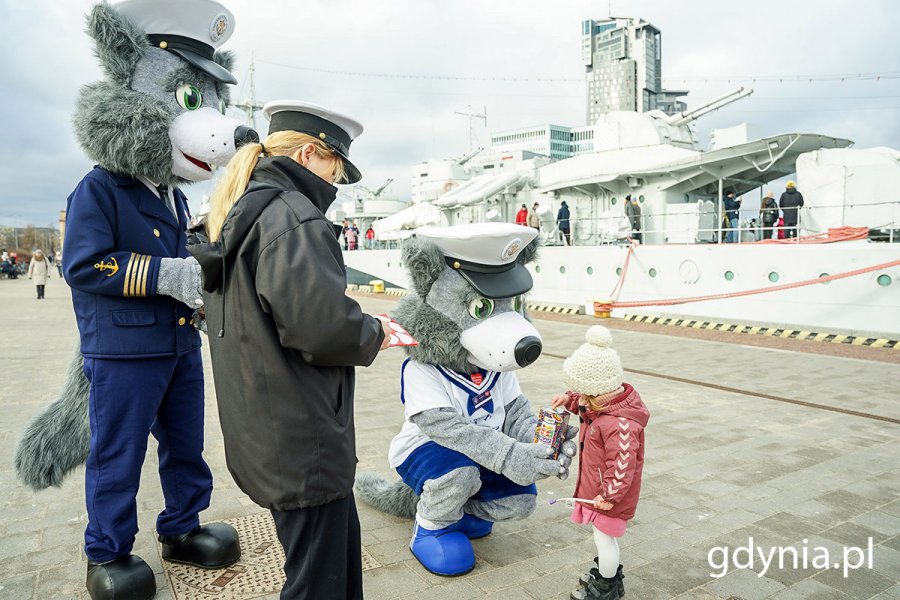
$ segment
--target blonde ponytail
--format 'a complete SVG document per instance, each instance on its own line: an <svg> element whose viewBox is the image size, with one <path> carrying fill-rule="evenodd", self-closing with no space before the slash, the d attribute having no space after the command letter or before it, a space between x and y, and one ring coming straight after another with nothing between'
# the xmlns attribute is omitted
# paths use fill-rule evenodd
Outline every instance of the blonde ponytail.
<svg viewBox="0 0 900 600"><path fill-rule="evenodd" d="M230 161L222 178L216 187L210 199L210 210L206 220L206 230L210 241L218 241L228 213L245 192L253 172L264 149L267 156L294 156L305 144L313 144L317 155L321 158L333 162L334 183L343 183L346 179L346 170L342 159L321 140L310 135L293 131L280 131L269 135L263 143L253 143L243 146Z"/></svg>
<svg viewBox="0 0 900 600"><path fill-rule="evenodd" d="M263 147L260 143L250 143L238 150L227 166L227 171L216 187L210 199L210 208L206 223L207 234L211 241L217 241L220 237L226 217L233 206L244 193L248 185L253 171L256 167Z"/></svg>

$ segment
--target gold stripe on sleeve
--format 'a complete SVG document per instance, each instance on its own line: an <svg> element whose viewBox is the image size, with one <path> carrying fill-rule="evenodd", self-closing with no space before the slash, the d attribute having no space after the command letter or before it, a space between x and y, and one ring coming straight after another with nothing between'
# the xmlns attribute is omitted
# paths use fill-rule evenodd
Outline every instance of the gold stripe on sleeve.
<svg viewBox="0 0 900 600"><path fill-rule="evenodd" d="M131 253L131 254L124 278L124 286L123 293L124 297L131 297L130 291L129 284L134 266L136 255L135 253Z"/></svg>
<svg viewBox="0 0 900 600"><path fill-rule="evenodd" d="M139 297L139 287L140 275L142 271L144 263L145 255L137 255L137 264L135 269L132 273L131 290L131 295L134 297Z"/></svg>
<svg viewBox="0 0 900 600"><path fill-rule="evenodd" d="M139 295L142 297L146 297L147 293L147 279L149 274L150 268L151 258L149 255L143 257L140 286Z"/></svg>

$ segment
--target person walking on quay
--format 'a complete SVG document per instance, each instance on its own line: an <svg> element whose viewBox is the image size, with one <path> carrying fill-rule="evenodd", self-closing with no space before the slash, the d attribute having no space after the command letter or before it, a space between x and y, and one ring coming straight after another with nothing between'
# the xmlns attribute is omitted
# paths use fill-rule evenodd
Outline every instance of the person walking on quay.
<svg viewBox="0 0 900 600"><path fill-rule="evenodd" d="M739 224L741 200L734 198L734 193L729 191L723 201L728 230L725 239L726 243L734 243L738 242L739 236Z"/></svg>
<svg viewBox="0 0 900 600"><path fill-rule="evenodd" d="M641 223L642 219L641 214L641 208L637 199L633 198L630 194L625 196L625 213L629 220L632 233L631 234L631 238L639 243L642 243Z"/></svg>
<svg viewBox="0 0 900 600"><path fill-rule="evenodd" d="M523 226L527 226L528 218L528 210L526 204L522 204L521 209L517 212L515 220L515 224Z"/></svg>
<svg viewBox="0 0 900 600"><path fill-rule="evenodd" d="M788 181L786 185L786 190L782 194L779 200L779 206L783 214L785 231L785 238L796 238L798 234L799 214L799 209L804 206L804 200L802 194L796 189L796 185L794 181Z"/></svg>
<svg viewBox="0 0 900 600"><path fill-rule="evenodd" d="M541 228L541 221L540 217L538 213L539 203L535 202L532 208L528 213L527 218L527 226L537 229L539 231Z"/></svg>
<svg viewBox="0 0 900 600"><path fill-rule="evenodd" d="M570 212L566 202L562 200L557 216L557 225L559 230L562 234L566 246L571 246L570 227Z"/></svg>
<svg viewBox="0 0 900 600"><path fill-rule="evenodd" d="M644 430L648 423L650 415L638 392L629 384L623 382L623 369L619 355L611 347L611 334L606 327L592 326L586 333L586 342L564 361L564 375L569 391L553 398L552 408L563 407L579 416L579 474L574 495L578 500L571 516L573 523L592 526L597 555L595 559L597 566L581 578L581 587L570 595L574 600L616 600L625 594L617 539L625 534L627 524L634 516L639 499L644 461Z"/></svg>
<svg viewBox="0 0 900 600"><path fill-rule="evenodd" d="M762 232L762 239L771 239L774 226L778 219L779 215L779 208L774 198L773 192L769 191L766 194L761 203L760 214L760 219L763 225Z"/></svg>
<svg viewBox="0 0 900 600"><path fill-rule="evenodd" d="M375 233L374 229L371 224L365 232L365 249L371 250L375 248Z"/></svg>
<svg viewBox="0 0 900 600"><path fill-rule="evenodd" d="M309 103L287 100L268 103L262 111L271 124L265 142L246 145L236 154L211 199L207 228L210 242L188 245L203 269L209 341L227 464L239 487L257 504L270 510L285 554L283 600L355 600L363 598L360 525L352 490L356 466L354 423L355 366L368 366L388 344L387 327L377 318L363 313L358 303L346 295L345 265L334 227L324 214L338 194L333 183L355 183L362 177L349 158L349 146L363 129L357 121Z"/></svg>
<svg viewBox="0 0 900 600"><path fill-rule="evenodd" d="M42 250L36 249L28 268L28 278L34 282L37 292L37 299L44 299L45 295L45 287L50 276L50 264L48 258L44 256Z"/></svg>

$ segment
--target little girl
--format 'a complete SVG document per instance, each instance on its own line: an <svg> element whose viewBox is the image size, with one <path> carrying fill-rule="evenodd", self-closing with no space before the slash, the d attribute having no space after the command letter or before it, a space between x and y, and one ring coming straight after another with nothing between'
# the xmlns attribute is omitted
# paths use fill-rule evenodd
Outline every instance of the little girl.
<svg viewBox="0 0 900 600"><path fill-rule="evenodd" d="M578 415L581 423L579 438L579 474L574 497L588 500L577 503L570 518L577 524L593 524L593 535L597 550L596 566L582 580L582 586L570 596L575 600L615 600L624 595L622 566L619 562L618 538L624 535L627 521L633 518L639 496L644 458L644 429L649 419L649 411L632 385L622 382L623 371L619 355L611 347L611 335L605 327L593 326L586 333L587 343L578 348L564 363L565 382L570 391L553 398L553 408L563 406Z"/></svg>

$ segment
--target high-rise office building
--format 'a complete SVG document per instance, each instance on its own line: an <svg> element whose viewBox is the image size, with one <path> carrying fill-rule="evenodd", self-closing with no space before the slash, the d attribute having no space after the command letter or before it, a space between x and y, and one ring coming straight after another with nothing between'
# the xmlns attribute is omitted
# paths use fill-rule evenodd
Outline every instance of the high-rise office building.
<svg viewBox="0 0 900 600"><path fill-rule="evenodd" d="M582 30L582 55L586 69L587 97L586 117L588 125L594 124L601 114L615 110L644 112L657 109L672 114L686 109L686 104L678 98L687 95L687 91L663 90L662 85L661 52L661 32L651 24L639 18L610 18L603 20L584 20Z"/></svg>

